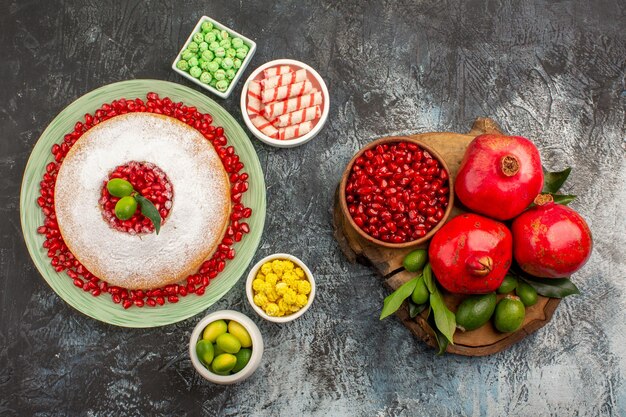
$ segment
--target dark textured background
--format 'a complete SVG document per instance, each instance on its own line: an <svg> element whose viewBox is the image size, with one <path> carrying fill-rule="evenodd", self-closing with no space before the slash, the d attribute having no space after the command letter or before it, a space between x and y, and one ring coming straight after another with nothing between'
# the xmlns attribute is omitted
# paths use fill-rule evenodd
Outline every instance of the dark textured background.
<svg viewBox="0 0 626 417"><path fill-rule="evenodd" d="M276 2L196 1L192 2L24 1L0 1L0 415L260 415L264 416L421 415L559 415L599 416L626 415L626 300L626 222L624 214L626 172L625 117L626 2L618 0L545 1L370 1ZM120 80L157 77L194 87L168 68L196 22L205 13L255 40L259 47L246 74L271 58L297 58L315 67L326 80L332 97L329 123L313 142L293 150L274 149L253 140L266 175L269 214L257 258L278 251L291 252L310 263L320 287L314 307L299 321L281 326L260 322L245 301L243 281L209 311L230 307L248 313L261 327L267 346L262 365L253 377L236 387L214 386L197 377L186 355L189 332L201 315L173 326L149 330L130 330L99 323L76 312L55 295L33 267L23 243L19 221L19 187L28 155L47 123L72 100L97 87ZM571 165L574 171L564 190L580 196L572 205L587 218L595 236L595 252L584 270L573 277L584 294L564 300L548 325L509 350L487 358L437 357L393 318L379 323L377 316L386 292L367 267L347 264L332 237L330 214L334 186L351 155L362 145L381 135L430 131L467 131L475 116L491 116L509 132L531 137L539 146L546 165L556 170ZM241 82L229 100L217 100L241 122L238 104Z"/></svg>

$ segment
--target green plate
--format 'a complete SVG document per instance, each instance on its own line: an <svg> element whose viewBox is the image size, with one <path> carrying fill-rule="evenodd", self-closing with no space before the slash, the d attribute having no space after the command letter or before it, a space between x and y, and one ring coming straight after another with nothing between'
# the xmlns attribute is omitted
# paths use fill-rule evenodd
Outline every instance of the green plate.
<svg viewBox="0 0 626 417"><path fill-rule="evenodd" d="M69 304L81 312L98 320L119 326L144 328L171 324L193 316L211 306L230 290L243 274L253 257L260 241L265 220L266 202L264 176L256 153L245 132L229 113L215 102L199 92L178 84L156 80L131 80L111 84L97 89L79 98L63 110L48 126L34 147L26 167L21 189L20 204L20 214L23 233L30 254L38 270L55 292ZM128 99L141 98L145 100L147 92L156 92L162 97L167 96L176 101L182 101L187 105L196 106L199 111L211 113L215 125L223 127L229 143L233 145L245 166L244 171L249 174L249 189L244 195L242 203L254 211L248 222L251 232L234 245L237 255L210 284L202 296L190 295L182 298L175 304L167 303L163 306L124 309L121 305L113 303L108 293L96 297L75 287L65 272L57 273L50 264L47 252L42 246L45 237L35 231L43 222L43 214L36 201L39 195L39 184L48 162L52 161L51 146L62 141L65 134L72 131L75 123L83 120L85 113L92 113L103 104L123 97Z"/></svg>

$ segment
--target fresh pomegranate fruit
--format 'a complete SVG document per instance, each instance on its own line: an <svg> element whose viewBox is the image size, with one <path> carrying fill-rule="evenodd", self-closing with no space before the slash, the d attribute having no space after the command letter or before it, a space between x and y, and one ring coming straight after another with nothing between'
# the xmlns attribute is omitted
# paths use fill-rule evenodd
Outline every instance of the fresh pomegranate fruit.
<svg viewBox="0 0 626 417"><path fill-rule="evenodd" d="M505 225L499 222L476 214L466 213L456 217L444 225L432 238L429 248L429 258L433 272L441 285L447 290L454 293L471 294L479 294L495 291L501 284L511 264L512 258L512 234Z"/></svg>
<svg viewBox="0 0 626 417"><path fill-rule="evenodd" d="M512 225L514 257L522 270L534 276L548 278L556 278L567 277L581 268L587 261L591 254L593 244L590 230L584 219L574 210L566 206L554 203L552 196L548 194L541 194L535 200L536 206L529 209L514 220Z"/></svg>
<svg viewBox="0 0 626 417"><path fill-rule="evenodd" d="M461 164L455 183L456 193L461 202L472 211L500 220L506 220L511 219L518 215L531 204L533 200L542 190L544 177L539 152L533 143L524 137L489 134L485 134L477 137L469 144Z"/></svg>

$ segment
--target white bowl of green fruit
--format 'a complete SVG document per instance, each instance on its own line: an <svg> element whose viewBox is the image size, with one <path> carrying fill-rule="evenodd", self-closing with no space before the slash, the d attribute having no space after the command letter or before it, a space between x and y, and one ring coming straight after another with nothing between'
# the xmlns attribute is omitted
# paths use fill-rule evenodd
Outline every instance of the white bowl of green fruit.
<svg viewBox="0 0 626 417"><path fill-rule="evenodd" d="M242 313L230 310L222 310L208 315L197 324L193 331L190 339L189 352L192 363L197 372L205 379L216 384L227 385L236 383L244 380L254 373L260 364L264 349L262 336L256 324Z"/></svg>

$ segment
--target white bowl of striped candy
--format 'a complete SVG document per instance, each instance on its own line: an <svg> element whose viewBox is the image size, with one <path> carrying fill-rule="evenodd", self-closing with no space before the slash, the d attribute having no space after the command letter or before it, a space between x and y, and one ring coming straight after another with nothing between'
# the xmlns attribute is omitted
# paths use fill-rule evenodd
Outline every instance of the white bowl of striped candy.
<svg viewBox="0 0 626 417"><path fill-rule="evenodd" d="M322 78L313 68L299 61L288 59L278 59L262 65L251 74L244 85L241 97L241 109L244 120L250 131L261 141L272 146L287 148L301 145L313 139L323 127L327 120L330 106L328 89Z"/></svg>

